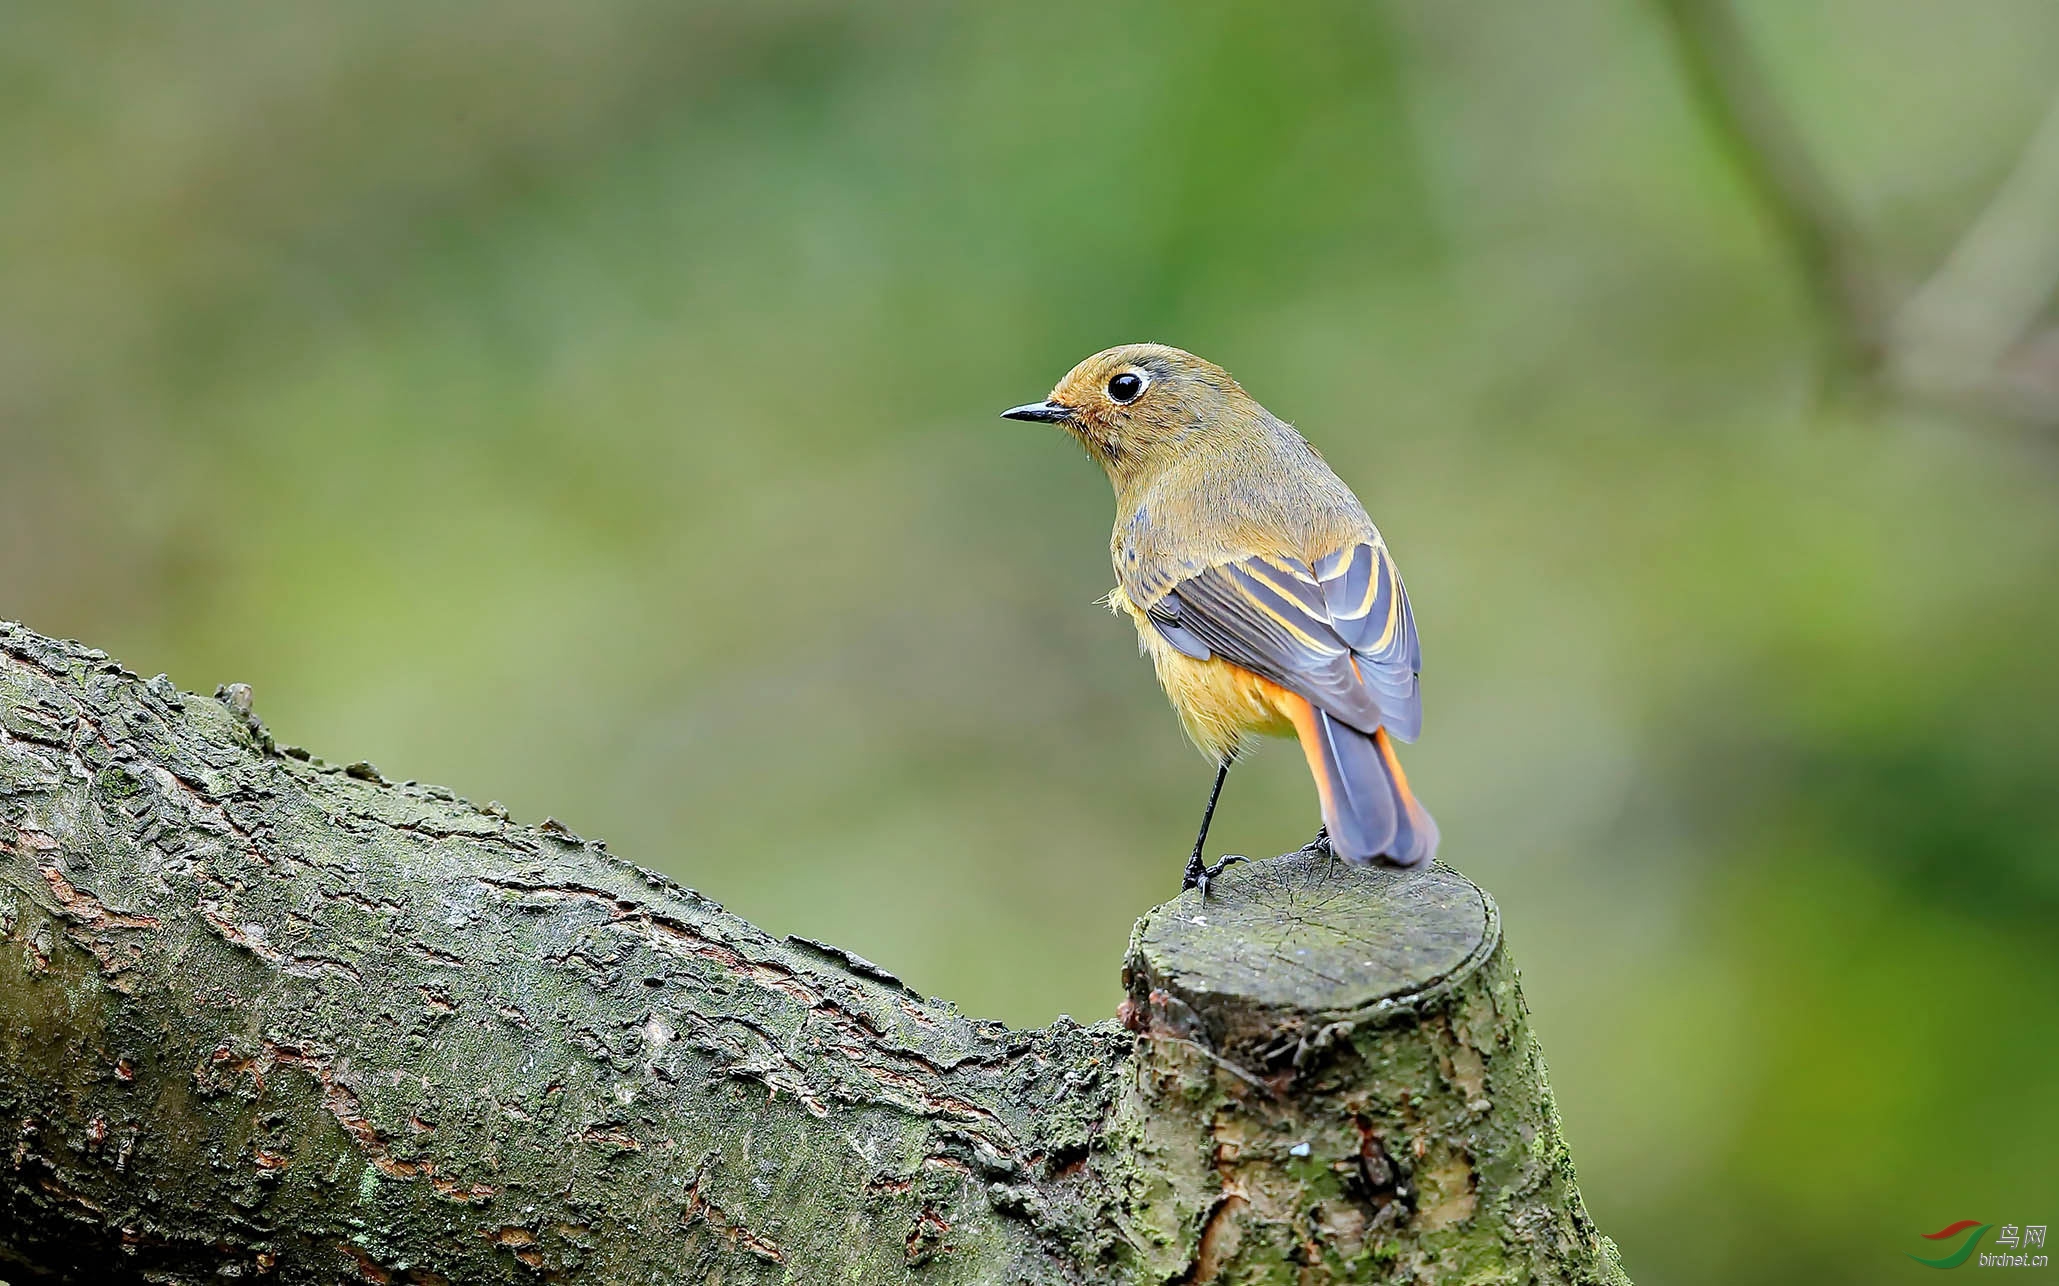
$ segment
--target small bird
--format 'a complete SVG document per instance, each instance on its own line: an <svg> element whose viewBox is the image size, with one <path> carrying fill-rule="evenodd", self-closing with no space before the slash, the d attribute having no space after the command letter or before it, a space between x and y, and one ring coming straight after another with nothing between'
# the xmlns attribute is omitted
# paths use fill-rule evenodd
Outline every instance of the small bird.
<svg viewBox="0 0 2059 1286"><path fill-rule="evenodd" d="M1394 560L1359 500L1300 433L1258 404L1225 370L1182 350L1157 343L1111 348L1081 361L1042 401L1008 409L1003 418L1060 425L1106 470L1118 508L1110 548L1118 583L1106 599L1112 611L1128 614L1188 735L1217 768L1182 887L1202 890L1238 855L1204 865L1206 836L1229 769L1249 734L1297 737L1317 786L1324 826L1315 841L1350 864L1418 866L1434 858L1439 830L1410 790L1391 740L1413 741L1420 730L1420 653L1414 619Z"/></svg>

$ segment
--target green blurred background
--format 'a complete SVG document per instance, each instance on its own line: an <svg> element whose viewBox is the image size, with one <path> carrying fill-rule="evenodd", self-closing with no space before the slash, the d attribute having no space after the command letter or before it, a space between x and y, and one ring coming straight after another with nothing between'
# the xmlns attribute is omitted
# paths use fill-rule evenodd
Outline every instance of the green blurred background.
<svg viewBox="0 0 2059 1286"><path fill-rule="evenodd" d="M1427 731L1407 762L1454 862L1502 904L1592 1209L1641 1283L1920 1281L1903 1252L1952 1219L2059 1223L2059 444L1883 402L1819 404L1811 318L1791 263L1688 98L1665 27L1639 3L729 3L282 6L197 2L0 6L0 611L201 691L242 679L281 739L566 821L774 930L836 940L979 1013L1022 1024L1110 1015L1132 918L1173 892L1209 769L1182 740L1124 623L1105 615L1107 484L1057 432L995 419L1103 345L1159 338L1216 359L1317 443L1381 521L1406 570L1424 636ZM2059 8L2048 1L1763 3L1745 14L1802 126L1895 272L1925 273L1993 190L2059 83ZM1215 837L1225 850L1270 854L1305 840L1316 818L1299 752L1281 744L1233 777Z"/></svg>

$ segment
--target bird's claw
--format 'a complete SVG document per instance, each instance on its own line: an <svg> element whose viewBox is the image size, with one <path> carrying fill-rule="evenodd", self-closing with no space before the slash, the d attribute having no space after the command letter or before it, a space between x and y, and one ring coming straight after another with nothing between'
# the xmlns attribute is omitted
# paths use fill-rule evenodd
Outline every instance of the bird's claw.
<svg viewBox="0 0 2059 1286"><path fill-rule="evenodd" d="M1198 852L1191 856L1184 875L1182 890L1199 888L1202 901L1207 901L1209 883L1218 878L1229 865L1251 860L1244 855L1234 854L1225 855L1213 864L1204 865Z"/></svg>
<svg viewBox="0 0 2059 1286"><path fill-rule="evenodd" d="M1336 862L1336 854L1329 838L1326 825L1319 827L1317 832L1310 842L1302 847L1301 852L1311 854L1320 854L1326 857L1327 861L1325 872L1326 879L1333 875Z"/></svg>

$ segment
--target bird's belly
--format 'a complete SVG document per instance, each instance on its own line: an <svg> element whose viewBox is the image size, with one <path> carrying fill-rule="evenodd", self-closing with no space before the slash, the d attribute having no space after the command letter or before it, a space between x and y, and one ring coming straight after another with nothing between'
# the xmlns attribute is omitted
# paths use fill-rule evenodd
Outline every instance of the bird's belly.
<svg viewBox="0 0 2059 1286"><path fill-rule="evenodd" d="M1196 660L1168 645L1146 619L1133 616L1143 645L1151 657L1159 680L1191 740L1214 761L1234 752L1244 737L1251 734L1292 737L1296 729L1278 701L1283 691L1261 677L1221 659Z"/></svg>

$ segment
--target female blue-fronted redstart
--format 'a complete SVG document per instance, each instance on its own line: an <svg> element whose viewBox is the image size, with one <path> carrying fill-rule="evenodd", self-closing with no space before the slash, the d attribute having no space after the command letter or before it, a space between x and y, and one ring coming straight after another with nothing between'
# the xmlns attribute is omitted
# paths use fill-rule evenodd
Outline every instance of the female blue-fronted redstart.
<svg viewBox="0 0 2059 1286"><path fill-rule="evenodd" d="M1042 401L1004 411L1006 418L1055 424L1067 430L1108 473L1118 504L1111 549L1118 584L1107 601L1132 618L1164 689L1192 739L1218 768L1184 881L1203 890L1233 856L1211 866L1202 862L1207 831L1230 766L1249 733L1298 737L1316 784L1329 848L1348 863L1416 866L1435 857L1437 826L1411 793L1391 740L1414 741L1421 724L1418 636L1398 568L1362 504L1299 433L1258 404L1224 370L1177 348L1142 343L1110 349L1082 361Z"/></svg>

